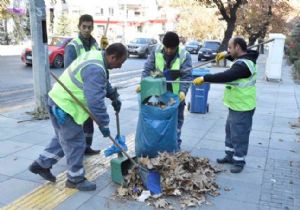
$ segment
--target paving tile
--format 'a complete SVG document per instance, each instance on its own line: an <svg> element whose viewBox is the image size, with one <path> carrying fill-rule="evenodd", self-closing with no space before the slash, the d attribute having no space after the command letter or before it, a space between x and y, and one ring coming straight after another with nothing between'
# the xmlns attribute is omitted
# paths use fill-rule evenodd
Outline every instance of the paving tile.
<svg viewBox="0 0 300 210"><path fill-rule="evenodd" d="M10 178L11 177L7 176L0 174L0 183Z"/></svg>
<svg viewBox="0 0 300 210"><path fill-rule="evenodd" d="M223 198L221 195L210 200L211 204L212 205L205 205L201 207L200 208L200 209L207 210L230 210L260 210L257 204L246 202L228 199L229 198Z"/></svg>
<svg viewBox="0 0 300 210"><path fill-rule="evenodd" d="M21 196L27 193L28 193L37 187L38 187L38 184L36 183L18 179L12 178L0 183L0 190L1 188L0 195L0 202L6 204L8 204ZM11 186L18 186L17 190L13 187Z"/></svg>
<svg viewBox="0 0 300 210"><path fill-rule="evenodd" d="M84 192L81 192L79 191L72 196L65 200L65 201L55 208L53 209L56 210L64 210L69 209L67 210L77 209L86 202L92 197L92 195Z"/></svg>
<svg viewBox="0 0 300 210"><path fill-rule="evenodd" d="M138 202L125 200L116 199L110 198L106 198L99 196L94 196L79 207L78 210L92 210L99 209L104 210L121 209L125 209L136 210L140 209L143 204Z"/></svg>
<svg viewBox="0 0 300 210"><path fill-rule="evenodd" d="M260 184L249 183L239 180L234 180L222 177L223 176L218 176L217 178L217 182L220 186L221 187L220 191L222 198L227 198L231 200L253 203L259 203L260 191ZM224 188L230 189L228 190L230 191L225 191Z"/></svg>
<svg viewBox="0 0 300 210"><path fill-rule="evenodd" d="M0 158L0 170L1 174L8 176L13 176L23 171L27 170L28 166L32 163L32 161L24 158L18 158L14 156L8 156L4 158Z"/></svg>
<svg viewBox="0 0 300 210"><path fill-rule="evenodd" d="M34 160L38 158L41 153L44 149L45 147L43 146L35 145L33 146L32 146L26 149L24 149L13 154L13 156L17 157L26 158L32 160Z"/></svg>
<svg viewBox="0 0 300 210"><path fill-rule="evenodd" d="M52 135L43 134L35 131L32 131L25 133L21 135L16 136L8 139L8 140L16 142L27 143L35 145L35 144L39 144L43 142L49 142L50 138L51 140Z"/></svg>
<svg viewBox="0 0 300 210"><path fill-rule="evenodd" d="M289 151L278 149L271 149L270 147L268 157L269 158L281 160L296 161L300 160L300 153L298 152L293 151L295 150L287 150Z"/></svg>
<svg viewBox="0 0 300 210"><path fill-rule="evenodd" d="M0 158L2 158L6 156L14 153L21 150L26 148L30 148L32 145L32 144L16 142L12 141L10 141L4 140L6 141L1 141L0 154Z"/></svg>

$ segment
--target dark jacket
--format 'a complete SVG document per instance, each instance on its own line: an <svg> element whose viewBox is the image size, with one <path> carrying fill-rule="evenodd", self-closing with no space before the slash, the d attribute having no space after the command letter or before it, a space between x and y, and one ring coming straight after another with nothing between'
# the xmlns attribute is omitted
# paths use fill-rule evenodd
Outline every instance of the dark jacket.
<svg viewBox="0 0 300 210"><path fill-rule="evenodd" d="M247 78L251 76L251 73L247 66L244 62L235 62L230 69L226 70L226 71L214 74L208 74L204 76L204 80L205 82L218 83L225 83L234 81L238 79ZM259 55L257 51L249 50L246 54L239 57L236 59L246 59L250 60L256 64L256 61ZM235 60L230 56L226 59L231 60Z"/></svg>

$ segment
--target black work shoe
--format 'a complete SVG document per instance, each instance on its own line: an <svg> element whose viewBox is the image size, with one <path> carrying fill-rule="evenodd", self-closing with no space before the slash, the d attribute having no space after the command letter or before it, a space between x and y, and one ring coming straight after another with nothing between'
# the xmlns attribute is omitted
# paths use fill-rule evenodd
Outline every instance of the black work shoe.
<svg viewBox="0 0 300 210"><path fill-rule="evenodd" d="M244 166L240 165L233 165L230 170L231 173L239 173L243 170Z"/></svg>
<svg viewBox="0 0 300 210"><path fill-rule="evenodd" d="M233 160L231 156L230 158L227 154L225 157L220 159L221 158L217 158L217 163L221 164L228 163L232 164L233 162Z"/></svg>
<svg viewBox="0 0 300 210"><path fill-rule="evenodd" d="M76 183L75 183L69 180L67 180L65 185L67 188L78 189L80 191L91 191L96 190L96 184L87 180L88 179L85 179L80 182Z"/></svg>
<svg viewBox="0 0 300 210"><path fill-rule="evenodd" d="M29 169L32 173L37 174L38 174L45 179L51 182L56 182L56 177L51 173L50 168L42 168L35 160L29 167Z"/></svg>
<svg viewBox="0 0 300 210"><path fill-rule="evenodd" d="M94 150L90 147L86 147L85 151L85 155L94 155L99 154L101 150Z"/></svg>

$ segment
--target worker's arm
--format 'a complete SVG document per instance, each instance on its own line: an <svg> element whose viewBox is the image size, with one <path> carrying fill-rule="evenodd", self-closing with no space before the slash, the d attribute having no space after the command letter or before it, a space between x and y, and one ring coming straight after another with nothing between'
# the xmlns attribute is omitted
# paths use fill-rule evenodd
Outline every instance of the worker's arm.
<svg viewBox="0 0 300 210"><path fill-rule="evenodd" d="M112 100L112 101L116 100L119 96L118 91L117 93L117 89L112 87L110 82L108 80L107 89L106 88L107 92L106 97Z"/></svg>
<svg viewBox="0 0 300 210"><path fill-rule="evenodd" d="M145 76L146 77L151 75L151 71L155 71L155 50L153 50L149 56L145 64L144 65L144 69L142 73L142 80Z"/></svg>
<svg viewBox="0 0 300 210"><path fill-rule="evenodd" d="M89 109L93 114L100 125L101 127L106 126L109 124L109 117L105 103L105 98L107 93L106 86L106 81L107 81L106 77L105 70L95 65L90 65L86 67L81 71L81 75L83 80L83 89L84 93L87 103L87 105Z"/></svg>
<svg viewBox="0 0 300 210"><path fill-rule="evenodd" d="M184 71L188 68L191 68L192 66L192 64L191 55L188 53L185 60L181 66L180 73L180 80L183 81L192 81L193 78L192 77L191 70L187 71ZM186 94L190 86L190 84L188 83L180 83L180 92L184 92Z"/></svg>
<svg viewBox="0 0 300 210"><path fill-rule="evenodd" d="M77 54L76 50L74 46L70 44L69 44L65 47L64 54L64 67L65 69L77 58Z"/></svg>
<svg viewBox="0 0 300 210"><path fill-rule="evenodd" d="M243 78L247 78L251 76L251 73L247 66L244 62L239 62L237 63L236 63L229 69L223 72L218 73L214 74L208 74L204 76L204 82L218 83L222 83L231 82L235 80Z"/></svg>

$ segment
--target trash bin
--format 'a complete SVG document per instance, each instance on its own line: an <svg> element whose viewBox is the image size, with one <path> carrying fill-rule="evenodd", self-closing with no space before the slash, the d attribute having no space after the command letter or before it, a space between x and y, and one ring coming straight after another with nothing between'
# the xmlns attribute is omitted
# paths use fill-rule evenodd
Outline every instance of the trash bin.
<svg viewBox="0 0 300 210"><path fill-rule="evenodd" d="M208 93L210 88L210 84L209 83L205 83L199 86L192 85L191 88L191 99L189 103L188 104L188 110L192 113L200 113L204 114L208 112L209 110L208 97ZM200 76L204 76L204 75L209 73L209 71L208 69L200 68L196 68L198 69L193 69L192 72L193 79Z"/></svg>

